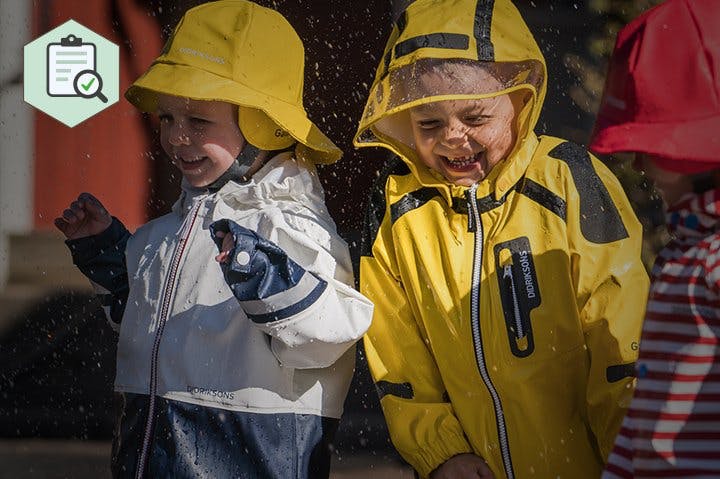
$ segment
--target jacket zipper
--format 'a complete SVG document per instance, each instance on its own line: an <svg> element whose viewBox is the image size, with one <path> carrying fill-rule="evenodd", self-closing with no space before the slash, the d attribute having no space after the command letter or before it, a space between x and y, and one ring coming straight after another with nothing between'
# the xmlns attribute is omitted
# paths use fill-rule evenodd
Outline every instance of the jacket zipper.
<svg viewBox="0 0 720 479"><path fill-rule="evenodd" d="M183 223L180 232L180 238L174 250L170 267L164 287L162 297L158 324L154 339L151 356L149 401L147 417L140 454L137 465L135 479L141 479L144 475L145 468L147 464L153 426L157 387L157 374L159 347L165 324L170 314L171 307L174 297L178 271L189 237L194 225L201 205L205 197L201 197L195 204Z"/></svg>
<svg viewBox="0 0 720 479"><path fill-rule="evenodd" d="M475 232L471 290L471 322L476 361L480 375L491 396L496 418L501 453L505 472L508 479L514 479L514 473L511 460L507 430L502 407L499 395L491 380L485 361L480 328L480 291L483 249L483 230L476 195L477 183L467 190L468 214L468 228L469 232Z"/></svg>
<svg viewBox="0 0 720 479"><path fill-rule="evenodd" d="M522 320L520 312L520 308L516 291L514 278L512 272L512 265L510 264L503 267L503 278L509 285L511 294L514 318L516 330L516 339L522 339L525 335L523 328Z"/></svg>

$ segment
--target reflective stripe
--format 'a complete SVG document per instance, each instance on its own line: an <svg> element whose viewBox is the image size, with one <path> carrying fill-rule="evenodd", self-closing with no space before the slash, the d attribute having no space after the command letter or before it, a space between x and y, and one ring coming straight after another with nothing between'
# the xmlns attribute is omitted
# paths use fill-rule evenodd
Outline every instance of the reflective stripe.
<svg viewBox="0 0 720 479"><path fill-rule="evenodd" d="M492 14L494 6L494 0L478 0L476 7L474 30L474 34L477 46L478 61L495 62L494 51L494 47L491 41L490 36L492 20Z"/></svg>
<svg viewBox="0 0 720 479"><path fill-rule="evenodd" d="M442 33L435 33L413 37L403 41L397 44L394 49L394 55L396 59L414 52L422 48L452 49L461 50L467 50L469 46L469 36L462 34L444 32Z"/></svg>
<svg viewBox="0 0 720 479"><path fill-rule="evenodd" d="M622 364L609 366L606 370L606 378L609 383L617 382L627 377L633 377L636 375L635 370L636 362Z"/></svg>
<svg viewBox="0 0 720 479"><path fill-rule="evenodd" d="M440 197L440 192L435 188L425 187L407 194L395 203L391 205L391 222L394 224L402 215L420 207L429 201L436 197Z"/></svg>
<svg viewBox="0 0 720 479"><path fill-rule="evenodd" d="M566 221L567 214L566 209L566 202L560 197L540 184L528 178L527 178L519 191L523 195L539 204L556 215L564 221Z"/></svg>
<svg viewBox="0 0 720 479"><path fill-rule="evenodd" d="M296 315L301 313L314 305L327 289L327 282L323 280L319 280L311 291L299 301L285 308L278 310L274 310L271 308L266 308L266 312L262 314L248 314L248 318L257 323L266 323L288 319Z"/></svg>
<svg viewBox="0 0 720 479"><path fill-rule="evenodd" d="M297 284L286 290L277 293L262 299L243 301L238 301L242 308L248 316L253 315L262 315L272 311L277 311L291 307L302 301L315 290L322 281L311 273L306 271L300 279Z"/></svg>
<svg viewBox="0 0 720 479"><path fill-rule="evenodd" d="M414 392L412 386L409 382L401 383L394 383L382 380L375 384L380 400L386 395L392 395L404 399L414 399Z"/></svg>

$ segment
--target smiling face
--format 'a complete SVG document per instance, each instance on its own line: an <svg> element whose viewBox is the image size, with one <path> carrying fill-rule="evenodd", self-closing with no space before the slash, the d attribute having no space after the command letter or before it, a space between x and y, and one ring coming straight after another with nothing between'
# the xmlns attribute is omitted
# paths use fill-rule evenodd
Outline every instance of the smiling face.
<svg viewBox="0 0 720 479"><path fill-rule="evenodd" d="M469 186L484 179L495 166L509 155L516 141L516 111L509 95L505 94L490 98L469 100L449 100L429 103L415 107L410 110L410 116L415 147L421 161L430 168L438 172L451 183L463 186Z"/></svg>
<svg viewBox="0 0 720 479"><path fill-rule="evenodd" d="M207 186L219 178L233 163L246 143L237 123L238 114L236 106L225 102L215 101L202 101L168 95L159 94L157 112L160 119L160 138L162 147L173 163L192 186L199 187Z"/></svg>

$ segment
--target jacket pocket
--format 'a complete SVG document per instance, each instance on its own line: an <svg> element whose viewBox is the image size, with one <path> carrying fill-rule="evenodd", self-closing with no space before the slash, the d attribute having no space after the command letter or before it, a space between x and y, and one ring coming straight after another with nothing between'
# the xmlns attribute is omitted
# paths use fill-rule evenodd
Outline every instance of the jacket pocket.
<svg viewBox="0 0 720 479"><path fill-rule="evenodd" d="M514 239L495 245L494 250L496 273L507 334L511 351L515 356L523 358L531 355L534 350L534 342L532 324L530 318L530 312L539 306L541 301L536 274L528 237L519 237Z"/></svg>

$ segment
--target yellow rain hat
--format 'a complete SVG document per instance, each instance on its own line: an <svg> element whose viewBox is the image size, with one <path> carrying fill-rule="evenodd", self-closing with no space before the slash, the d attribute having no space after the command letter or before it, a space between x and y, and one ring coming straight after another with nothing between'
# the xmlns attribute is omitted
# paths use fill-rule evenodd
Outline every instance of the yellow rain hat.
<svg viewBox="0 0 720 479"><path fill-rule="evenodd" d="M200 100L224 101L239 106L238 123L243 134L249 142L260 149L275 150L288 147L298 141L297 153L313 162L328 164L337 161L342 154L335 144L314 125L308 117L303 105L304 59L304 47L296 32L283 16L277 12L245 0L220 0L200 5L187 11L176 27L160 55L143 75L132 84L125 93L126 99L141 110L147 112L156 112L158 94L166 94Z"/></svg>

